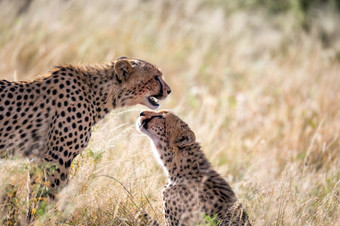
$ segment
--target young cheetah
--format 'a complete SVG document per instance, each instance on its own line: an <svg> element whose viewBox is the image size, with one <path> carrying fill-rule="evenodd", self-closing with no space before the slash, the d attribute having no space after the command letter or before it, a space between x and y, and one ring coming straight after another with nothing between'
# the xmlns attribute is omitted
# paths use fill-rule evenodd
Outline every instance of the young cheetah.
<svg viewBox="0 0 340 226"><path fill-rule="evenodd" d="M155 154L158 158L168 178L168 183L163 190L164 213L166 225L194 225L203 222L204 215L214 217L215 216L220 225L250 225L246 212L243 210L230 186L213 168L202 151L200 146L196 141L195 135L188 125L178 117L172 113L165 111L156 112L144 111L140 115L137 125L140 131L146 134L151 140L155 148ZM142 224L153 225L159 224L144 212L138 218Z"/></svg>

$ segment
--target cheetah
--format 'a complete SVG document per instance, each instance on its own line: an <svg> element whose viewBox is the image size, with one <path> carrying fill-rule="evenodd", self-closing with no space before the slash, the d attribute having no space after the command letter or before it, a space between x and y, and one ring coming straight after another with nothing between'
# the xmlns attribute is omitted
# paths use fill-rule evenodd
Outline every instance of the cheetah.
<svg viewBox="0 0 340 226"><path fill-rule="evenodd" d="M140 116L137 122L138 129L149 137L154 148L154 153L162 166L168 178L168 183L163 189L164 217L167 225L196 225L204 221L204 216L216 217L218 225L250 225L249 219L228 183L214 170L196 140L195 134L186 123L173 113L166 111L155 112L149 111L140 112ZM137 217L140 224L153 225L160 225L157 221L151 218L147 213L141 212Z"/></svg>
<svg viewBox="0 0 340 226"><path fill-rule="evenodd" d="M141 104L151 109L159 108L159 101L164 99L170 94L171 90L167 83L162 79L162 73L158 67L146 61L134 58L121 57L108 63L93 65L70 65L57 66L46 75L32 81L11 82L4 80L0 80L0 158L6 158L13 156L19 156L37 160L41 162L49 163L51 170L47 169L49 185L49 190L56 191L65 185L68 180L68 175L72 161L87 145L91 136L91 128L113 109Z"/></svg>

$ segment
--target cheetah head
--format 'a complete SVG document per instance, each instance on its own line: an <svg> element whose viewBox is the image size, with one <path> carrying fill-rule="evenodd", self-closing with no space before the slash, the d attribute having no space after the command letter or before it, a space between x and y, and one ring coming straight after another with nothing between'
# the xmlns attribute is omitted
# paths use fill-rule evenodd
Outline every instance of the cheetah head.
<svg viewBox="0 0 340 226"><path fill-rule="evenodd" d="M171 112L165 111L154 112L150 111L144 111L140 113L140 117L137 122L137 126L139 130L149 136L155 145L158 150L161 147L166 147L171 150L176 150L179 148L184 148L196 142L196 138L194 132L190 129L188 125L177 116Z"/></svg>
<svg viewBox="0 0 340 226"><path fill-rule="evenodd" d="M113 62L116 76L118 82L122 84L124 89L126 90L125 96L124 105L129 106L140 104L144 105L151 109L155 109L159 107L159 100L164 100L170 94L171 90L167 83L162 79L162 73L159 68L152 64L142 60L133 58L121 57Z"/></svg>

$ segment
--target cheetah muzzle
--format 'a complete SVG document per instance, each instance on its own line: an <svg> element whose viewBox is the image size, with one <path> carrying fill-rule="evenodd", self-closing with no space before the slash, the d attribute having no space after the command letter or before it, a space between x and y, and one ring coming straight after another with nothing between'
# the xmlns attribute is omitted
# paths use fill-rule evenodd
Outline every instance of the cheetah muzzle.
<svg viewBox="0 0 340 226"><path fill-rule="evenodd" d="M164 91L163 90L163 85L161 81L160 82L159 77L156 76L154 77L158 84L160 88L159 92L155 95L148 96L147 99L151 105L155 107L156 108L157 108L161 105L159 105L159 101L165 99L166 97L167 96L163 96ZM168 89L167 94L170 94L171 90L169 90Z"/></svg>

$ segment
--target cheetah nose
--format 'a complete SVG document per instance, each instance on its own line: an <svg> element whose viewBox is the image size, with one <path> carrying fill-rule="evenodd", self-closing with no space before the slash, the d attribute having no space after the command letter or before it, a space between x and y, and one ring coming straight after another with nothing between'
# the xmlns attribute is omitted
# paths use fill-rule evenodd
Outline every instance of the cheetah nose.
<svg viewBox="0 0 340 226"><path fill-rule="evenodd" d="M167 94L170 94L171 92L170 88L168 91L167 89Z"/></svg>
<svg viewBox="0 0 340 226"><path fill-rule="evenodd" d="M143 110L140 114L140 118L141 117L146 115L144 111Z"/></svg>

